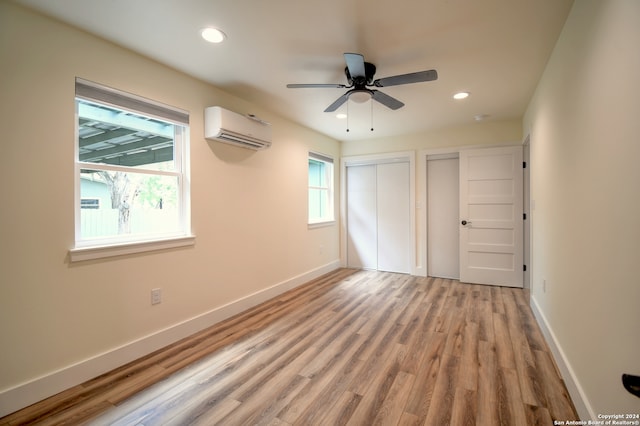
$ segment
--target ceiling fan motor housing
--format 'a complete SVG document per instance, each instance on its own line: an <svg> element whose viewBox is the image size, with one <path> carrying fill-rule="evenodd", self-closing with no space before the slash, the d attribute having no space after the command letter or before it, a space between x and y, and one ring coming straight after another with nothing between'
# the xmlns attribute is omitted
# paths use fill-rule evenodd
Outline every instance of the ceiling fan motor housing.
<svg viewBox="0 0 640 426"><path fill-rule="evenodd" d="M365 77L360 76L352 77L349 71L349 67L345 67L345 74L347 78L348 84L357 87L362 87L373 84L373 78L376 72L376 66L373 64L368 62L364 62L365 68Z"/></svg>

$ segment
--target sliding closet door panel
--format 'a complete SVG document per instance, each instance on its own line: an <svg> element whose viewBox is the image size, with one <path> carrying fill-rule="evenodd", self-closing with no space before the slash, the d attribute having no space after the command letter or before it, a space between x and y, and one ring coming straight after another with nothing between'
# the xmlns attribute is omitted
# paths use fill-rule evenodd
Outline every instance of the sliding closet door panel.
<svg viewBox="0 0 640 426"><path fill-rule="evenodd" d="M411 243L409 162L377 164L377 199L378 249L378 270L403 273L410 273L410 251Z"/></svg>
<svg viewBox="0 0 640 426"><path fill-rule="evenodd" d="M348 232L347 239L347 266L356 268L377 269L377 244L376 191L376 165L371 165L347 167L347 228Z"/></svg>

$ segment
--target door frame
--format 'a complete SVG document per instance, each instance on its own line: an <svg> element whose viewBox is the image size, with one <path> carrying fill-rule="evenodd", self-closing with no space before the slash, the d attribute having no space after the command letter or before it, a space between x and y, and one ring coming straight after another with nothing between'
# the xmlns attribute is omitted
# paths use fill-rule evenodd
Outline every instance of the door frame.
<svg viewBox="0 0 640 426"><path fill-rule="evenodd" d="M527 217L524 221L524 231L523 236L524 240L523 255L523 262L527 267L524 276L523 284L525 289L531 289L532 255L532 240L531 236L532 230L532 219L531 182L531 143L530 134L527 134L523 142L523 160L526 164L523 174L523 187L524 213Z"/></svg>
<svg viewBox="0 0 640 426"><path fill-rule="evenodd" d="M426 207L427 197L427 162L429 156L439 156L459 154L462 151L472 149L497 148L511 146L524 146L524 141L513 143L489 145L474 145L442 148L424 149L418 151L418 156L416 174L418 178L416 183L417 197L415 204L416 222L416 228L417 232L415 250L416 266L414 275L423 276L428 276L427 263L427 241L428 236L427 221L427 211ZM526 220L524 226L530 226L531 220ZM527 270L531 271L533 265L527 264Z"/></svg>
<svg viewBox="0 0 640 426"><path fill-rule="evenodd" d="M346 170L348 166L374 165L401 162L409 162L409 188L410 204L409 208L410 218L410 245L409 249L410 263L410 275L419 275L416 266L418 262L416 255L417 238L416 227L416 180L415 151L403 151L399 152L366 155L348 156L341 158L340 175L340 262L343 268L347 266L347 186L347 174Z"/></svg>

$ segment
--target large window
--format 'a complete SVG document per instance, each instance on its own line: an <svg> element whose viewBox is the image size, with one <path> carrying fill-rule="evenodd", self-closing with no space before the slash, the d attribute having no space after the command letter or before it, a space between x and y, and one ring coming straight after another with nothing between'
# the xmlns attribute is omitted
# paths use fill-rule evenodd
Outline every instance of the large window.
<svg viewBox="0 0 640 426"><path fill-rule="evenodd" d="M320 224L334 221L333 184L333 159L327 156L321 154L310 152L308 159L308 224Z"/></svg>
<svg viewBox="0 0 640 426"><path fill-rule="evenodd" d="M83 80L76 79L76 249L146 243L190 236L190 223L188 203L188 113L145 99Z"/></svg>

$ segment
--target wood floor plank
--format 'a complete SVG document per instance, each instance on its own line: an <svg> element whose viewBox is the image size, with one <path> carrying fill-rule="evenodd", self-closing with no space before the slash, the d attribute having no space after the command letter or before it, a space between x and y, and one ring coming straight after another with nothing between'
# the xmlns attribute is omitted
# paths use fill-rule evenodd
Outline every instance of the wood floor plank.
<svg viewBox="0 0 640 426"><path fill-rule="evenodd" d="M311 379L298 375L290 378L283 375L281 377L277 377L266 385L272 391L274 396L266 400L262 395L254 395L246 400L242 401L240 405L226 416L221 419L219 423L232 425L236 424L259 425L269 424L275 418L282 408L288 404L297 394L303 390L305 386Z"/></svg>
<svg viewBox="0 0 640 426"><path fill-rule="evenodd" d="M222 420L231 412L236 409L241 405L241 402L230 398L226 398L216 405L216 410L208 410L196 419L188 418L181 416L171 419L171 423L178 425L184 425L189 424L193 426L199 426L197 425L207 426L221 424ZM186 413L180 413L183 414L191 414L187 411Z"/></svg>
<svg viewBox="0 0 640 426"><path fill-rule="evenodd" d="M352 424L433 425L437 424L520 425L549 424L550 419L578 419L564 383L528 304L528 292L518 289L465 284L454 280L414 277L405 274L339 269L160 350L18 412L0 419L1 426L21 424L164 425L258 424L271 425L333 425Z"/></svg>
<svg viewBox="0 0 640 426"><path fill-rule="evenodd" d="M505 368L515 368L515 359L507 322L505 315L500 313L493 313L493 322L495 337L495 343L498 365Z"/></svg>
<svg viewBox="0 0 640 426"><path fill-rule="evenodd" d="M424 423L430 408L436 382L441 366L445 343L447 336L442 333L432 332L425 348L425 354L421 365L418 371L409 399L406 404L405 411L418 417L420 423Z"/></svg>
<svg viewBox="0 0 640 426"><path fill-rule="evenodd" d="M360 393L353 389L354 393L362 394L362 398L348 423L354 425L361 425L372 421L380 411L385 401L389 396L397 376L402 373L400 370L400 366L406 356L406 346L396 343L389 351L385 351L385 358L382 363L378 363L379 359L371 359L371 363L364 371L372 371L378 373L373 375L371 380L366 383L366 387ZM376 368L376 366L380 366L385 368Z"/></svg>
<svg viewBox="0 0 640 426"><path fill-rule="evenodd" d="M305 388L285 406L281 410L278 414L278 418L284 421L294 422L301 417L304 418L304 413L307 412L314 414L318 412L317 409L310 408L313 404L324 406L330 405L331 396L344 391L350 381L349 370L346 365L352 360L362 363L363 362L354 357L355 352L360 348L363 340L362 336L354 333L350 337L337 352L327 351L332 353L332 358L327 360L327 363L322 368L315 371L313 375L307 376L311 379ZM335 382L341 381L344 383L341 387Z"/></svg>
<svg viewBox="0 0 640 426"><path fill-rule="evenodd" d="M553 425L553 420L549 412L545 407L533 406L525 405L525 413L527 420L527 424L532 425Z"/></svg>
<svg viewBox="0 0 640 426"><path fill-rule="evenodd" d="M502 291L500 287L491 286L490 289L491 294L492 310L494 313L503 314L505 313L503 301L502 296Z"/></svg>
<svg viewBox="0 0 640 426"><path fill-rule="evenodd" d="M399 421L397 426L418 426L422 424L419 420L418 416L405 412L404 411Z"/></svg>
<svg viewBox="0 0 640 426"><path fill-rule="evenodd" d="M427 425L441 425L450 424L452 416L453 404L455 397L459 367L459 357L445 352L438 372L437 377L425 423Z"/></svg>
<svg viewBox="0 0 640 426"><path fill-rule="evenodd" d="M402 370L410 374L416 375L419 370L426 352L425 349L432 334L428 329L421 326L423 324L427 314L432 308L431 304L421 303L419 311L416 315L416 329L411 331L413 335L403 339L403 335L399 340L399 343L404 343L407 347L407 354L401 367Z"/></svg>
<svg viewBox="0 0 640 426"><path fill-rule="evenodd" d="M317 423L308 423L301 421L297 421L294 425L331 425L340 426L348 424L349 419L351 419L354 412L357 408L362 398L362 396L350 391L348 391L341 394L337 402L329 408L328 412L325 413Z"/></svg>
<svg viewBox="0 0 640 426"><path fill-rule="evenodd" d="M349 415L354 411L362 396L347 390L349 385L355 376L359 374L365 367L365 363L356 356L351 356L341 369L331 379L317 394L311 394L307 401L306 407L298 417L293 416L291 419L283 416L282 418L296 425L333 424L329 419L341 418L344 421L340 424L345 424L349 417L344 418L348 411ZM348 398L349 404L347 409L344 403L345 394L353 396Z"/></svg>
<svg viewBox="0 0 640 426"><path fill-rule="evenodd" d="M499 410L500 424L509 425L522 425L526 424L525 408L520 394L518 378L516 370L512 368L508 368L498 367L498 406Z"/></svg>
<svg viewBox="0 0 640 426"><path fill-rule="evenodd" d="M77 403L82 401L84 394L84 388L81 384L73 387L31 406L4 417L0 421L10 425L19 424L26 424L39 421L43 419L54 415Z"/></svg>
<svg viewBox="0 0 640 426"><path fill-rule="evenodd" d="M505 317L508 325L509 335L512 345L514 357L515 367L518 373L521 395L523 403L535 406L540 406L538 387L534 379L535 375L535 361L527 338L522 332L523 326L520 314L520 307L515 299L513 290L510 289L504 293L503 301L505 308Z"/></svg>
<svg viewBox="0 0 640 426"><path fill-rule="evenodd" d="M459 373L459 386L465 389L473 391L477 390L478 384L479 367L478 354L478 347L479 341L478 337L479 329L478 324L469 321L465 321L462 339L462 350L460 358L461 363Z"/></svg>
<svg viewBox="0 0 640 426"><path fill-rule="evenodd" d="M450 425L454 426L476 426L477 406L477 398L476 391L458 387L455 392L455 394Z"/></svg>
<svg viewBox="0 0 640 426"><path fill-rule="evenodd" d="M477 408L477 425L494 425L499 424L498 403L499 399L498 395L497 362L494 343L480 340L478 344L478 388L477 395L478 399Z"/></svg>
<svg viewBox="0 0 640 426"><path fill-rule="evenodd" d="M575 412L575 408L568 394L566 387L557 372L555 365L549 353L540 351L534 351L537 369L540 375L546 401L546 407L554 420L559 420L563 418L564 413L571 412Z"/></svg>
<svg viewBox="0 0 640 426"><path fill-rule="evenodd" d="M398 423L404 411L404 407L410 391L415 380L415 376L400 370L396 375L386 397L380 407L375 412L375 417L371 423L373 425L389 425Z"/></svg>
<svg viewBox="0 0 640 426"><path fill-rule="evenodd" d="M180 375L180 380L167 380L158 383L126 401L116 410L111 410L97 418L97 424L123 425L136 424L144 420L149 421L155 418L160 419L173 413L190 412L190 417L194 418L206 411L214 408L225 400L228 393L228 387L233 385L235 377L230 372L242 370L243 365L247 364L253 354L252 350L246 350L236 356L227 353L221 354L202 362L193 370Z"/></svg>

